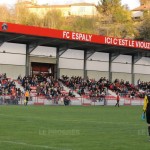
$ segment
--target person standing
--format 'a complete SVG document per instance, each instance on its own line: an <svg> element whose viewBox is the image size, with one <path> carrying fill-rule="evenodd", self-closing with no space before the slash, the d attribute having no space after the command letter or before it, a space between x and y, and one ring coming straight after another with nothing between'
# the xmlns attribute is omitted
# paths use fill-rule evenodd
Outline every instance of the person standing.
<svg viewBox="0 0 150 150"><path fill-rule="evenodd" d="M25 93L25 100L24 105L27 106L29 99L30 95L28 90L26 90Z"/></svg>
<svg viewBox="0 0 150 150"><path fill-rule="evenodd" d="M64 98L64 105L66 106L70 104L70 99L68 95L67 94Z"/></svg>
<svg viewBox="0 0 150 150"><path fill-rule="evenodd" d="M117 93L117 97L116 98L117 102L115 106L115 107L118 106L119 108L119 104L120 98L119 93Z"/></svg>
<svg viewBox="0 0 150 150"><path fill-rule="evenodd" d="M143 109L145 115L146 113L146 119L148 127L148 134L150 138L150 92L146 95L145 95ZM149 140L150 142L150 139Z"/></svg>

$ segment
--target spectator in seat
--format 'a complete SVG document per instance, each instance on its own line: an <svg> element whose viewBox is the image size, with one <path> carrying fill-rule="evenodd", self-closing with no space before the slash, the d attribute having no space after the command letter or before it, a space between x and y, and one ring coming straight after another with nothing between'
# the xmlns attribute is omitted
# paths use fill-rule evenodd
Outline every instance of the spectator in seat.
<svg viewBox="0 0 150 150"><path fill-rule="evenodd" d="M69 90L68 96L69 95L71 97L75 97L75 96L72 90Z"/></svg>
<svg viewBox="0 0 150 150"><path fill-rule="evenodd" d="M133 90L130 95L130 98L134 99L135 97L135 92Z"/></svg>
<svg viewBox="0 0 150 150"><path fill-rule="evenodd" d="M106 94L105 93L103 90L100 94L99 101L100 103L100 101L104 101L105 99Z"/></svg>
<svg viewBox="0 0 150 150"><path fill-rule="evenodd" d="M70 100L69 96L66 95L64 98L64 105L66 106L70 104Z"/></svg>
<svg viewBox="0 0 150 150"><path fill-rule="evenodd" d="M38 84L36 90L37 96L39 96L41 92L41 88Z"/></svg>

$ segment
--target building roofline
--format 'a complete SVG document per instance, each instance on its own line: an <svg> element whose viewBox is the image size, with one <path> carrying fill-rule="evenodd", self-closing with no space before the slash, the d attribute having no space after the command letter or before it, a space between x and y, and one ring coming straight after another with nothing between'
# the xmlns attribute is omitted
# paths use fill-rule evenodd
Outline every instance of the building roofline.
<svg viewBox="0 0 150 150"><path fill-rule="evenodd" d="M150 10L150 5L142 5L132 10L133 11L141 11Z"/></svg>

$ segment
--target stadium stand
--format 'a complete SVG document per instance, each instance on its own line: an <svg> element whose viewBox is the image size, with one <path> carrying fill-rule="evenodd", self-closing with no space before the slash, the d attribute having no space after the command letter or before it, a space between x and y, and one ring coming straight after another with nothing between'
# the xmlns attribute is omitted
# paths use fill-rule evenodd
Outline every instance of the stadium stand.
<svg viewBox="0 0 150 150"><path fill-rule="evenodd" d="M44 99L52 102L52 104L58 104L67 95L69 96L71 101L78 100L79 100L79 97L85 100L84 101L83 105L90 105L89 99L92 102L100 102L105 100L106 99L114 100L116 96L116 93L119 93L122 98L126 99L130 99L132 100L140 98L144 98L145 94L149 89L150 91L150 82L144 82L139 80L136 85L130 84L129 81L124 81L122 78L121 80L117 79L116 78L114 82L111 82L107 79L105 77L101 77L97 82L96 80L87 78L86 80L83 78L79 76L73 76L69 78L67 75L63 75L60 79L56 79L51 76L45 76L44 74L29 76L25 76L22 78L20 74L16 80L7 77L6 73L2 74L0 74L0 104L4 103L5 104L18 104L20 100L20 99L24 99L24 91L29 89L30 93L30 102L34 99L40 99L43 101Z"/></svg>

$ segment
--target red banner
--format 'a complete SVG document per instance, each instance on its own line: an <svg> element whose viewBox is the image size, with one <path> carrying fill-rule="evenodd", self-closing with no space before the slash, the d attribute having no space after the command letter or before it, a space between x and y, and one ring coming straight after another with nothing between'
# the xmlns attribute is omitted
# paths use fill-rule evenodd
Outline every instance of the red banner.
<svg viewBox="0 0 150 150"><path fill-rule="evenodd" d="M73 40L77 41L94 43L101 44L112 45L126 47L137 48L150 50L150 42L138 41L126 39L117 38L104 36L98 35L89 34L76 32L67 31L52 29L38 27L21 25L17 24L6 23L0 22L0 32L5 32L12 33L29 35L33 36L48 37L62 39ZM5 25L6 25L6 27L2 27Z"/></svg>

